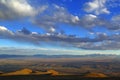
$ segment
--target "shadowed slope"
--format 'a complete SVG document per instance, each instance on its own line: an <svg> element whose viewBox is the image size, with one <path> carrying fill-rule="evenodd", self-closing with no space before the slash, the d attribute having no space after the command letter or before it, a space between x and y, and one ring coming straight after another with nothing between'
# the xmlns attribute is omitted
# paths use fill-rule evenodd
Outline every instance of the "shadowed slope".
<svg viewBox="0 0 120 80"><path fill-rule="evenodd" d="M2 70L1 72L0 70L0 74L3 74Z"/></svg>

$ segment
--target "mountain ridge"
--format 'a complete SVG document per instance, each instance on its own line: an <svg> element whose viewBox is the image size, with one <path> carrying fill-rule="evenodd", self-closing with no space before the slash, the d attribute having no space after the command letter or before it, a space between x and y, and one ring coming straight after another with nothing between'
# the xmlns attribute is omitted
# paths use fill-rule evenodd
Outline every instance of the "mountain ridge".
<svg viewBox="0 0 120 80"><path fill-rule="evenodd" d="M120 55L107 54L93 54L79 55L48 55L42 54L28 55L20 55L6 54L0 54L0 59L3 58L21 58L28 57L41 58L75 58L88 57L105 57L116 56L116 57Z"/></svg>

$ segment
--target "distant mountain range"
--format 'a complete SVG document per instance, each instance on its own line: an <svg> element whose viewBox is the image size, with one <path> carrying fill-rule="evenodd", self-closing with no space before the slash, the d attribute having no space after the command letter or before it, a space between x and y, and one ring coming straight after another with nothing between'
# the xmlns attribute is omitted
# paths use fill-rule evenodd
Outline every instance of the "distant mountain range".
<svg viewBox="0 0 120 80"><path fill-rule="evenodd" d="M1 53L0 58L23 58L27 57L40 58L73 58L86 57L107 57L112 56L116 56L118 55L108 54L94 54L80 55L45 55L41 54L29 55L12 55L6 54L2 54Z"/></svg>

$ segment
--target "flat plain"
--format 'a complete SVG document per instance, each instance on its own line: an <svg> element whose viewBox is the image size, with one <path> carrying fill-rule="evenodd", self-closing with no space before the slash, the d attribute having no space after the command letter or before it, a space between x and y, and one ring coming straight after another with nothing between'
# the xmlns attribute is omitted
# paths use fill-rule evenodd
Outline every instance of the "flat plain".
<svg viewBox="0 0 120 80"><path fill-rule="evenodd" d="M29 57L23 58L16 58L4 59L0 59L0 80L41 80L42 77L42 80L70 80L74 79L77 80L81 79L86 80L101 80L101 78L107 80L119 80L120 70L120 62L119 57L110 56L111 57L93 57L81 58L49 58L27 58ZM30 70L30 73L25 75L23 74ZM22 71L24 71L19 74L16 73L20 73L21 70ZM12 74L14 73L18 75L16 75ZM50 73L50 75L47 74ZM6 76L3 76L4 75Z"/></svg>

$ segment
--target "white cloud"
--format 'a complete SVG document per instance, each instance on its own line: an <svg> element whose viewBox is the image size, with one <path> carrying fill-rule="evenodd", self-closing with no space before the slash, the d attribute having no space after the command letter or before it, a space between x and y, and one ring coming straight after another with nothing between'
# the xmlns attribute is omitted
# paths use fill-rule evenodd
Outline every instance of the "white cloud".
<svg viewBox="0 0 120 80"><path fill-rule="evenodd" d="M0 26L0 30L2 31L6 31L8 29L3 26Z"/></svg>
<svg viewBox="0 0 120 80"><path fill-rule="evenodd" d="M25 17L35 16L38 12L41 12L45 10L46 8L46 6L42 6L38 9L36 9L28 3L28 0L0 0L0 18L5 19L11 19Z"/></svg>
<svg viewBox="0 0 120 80"><path fill-rule="evenodd" d="M38 35L38 33L36 32L32 32L32 35Z"/></svg>
<svg viewBox="0 0 120 80"><path fill-rule="evenodd" d="M0 37L13 35L13 32L9 30L5 27L4 26L0 26Z"/></svg>
<svg viewBox="0 0 120 80"><path fill-rule="evenodd" d="M98 33L94 34L97 35L93 38L92 39L88 37L83 38L81 37L77 37L76 35L72 35L62 34L63 33L59 34L54 34L48 33L44 34L40 34L36 32L34 32L34 33L30 31L30 33L29 34L25 34L29 31L27 29L25 30L21 30L20 29L21 33L19 32L14 32L14 33L3 26L0 26L0 39L7 39L12 40L18 42L25 43L29 43L37 45L45 44L46 45L55 45L63 47L63 46L66 47L73 47L83 49L98 50L119 50L120 48L120 36L115 34L110 36L105 33ZM24 34L21 34L22 32Z"/></svg>
<svg viewBox="0 0 120 80"><path fill-rule="evenodd" d="M74 15L70 13L63 7L56 5L53 4L52 6L48 6L50 7L46 9L47 10L45 11L50 13L45 13L41 15L40 15L33 19L33 23L40 26L42 28L49 32L49 31L53 31L54 33L55 29L52 29L54 28L52 27L57 28L59 24L64 24L73 25L77 25L80 20L79 17Z"/></svg>
<svg viewBox="0 0 120 80"><path fill-rule="evenodd" d="M97 16L92 14L87 14L89 15L85 15L84 18L85 19L91 21L95 20L96 18L97 20Z"/></svg>
<svg viewBox="0 0 120 80"><path fill-rule="evenodd" d="M43 15L35 16L37 17L32 20L33 24L35 24L44 29L48 32L50 32L50 31L52 28L53 27L57 30L59 26L59 24L66 24L74 27L75 26L83 27L84 28L88 30L92 30L93 28L98 26L99 27L103 27L110 30L116 30L120 29L119 24L114 23L110 20L108 20L103 17L98 16L96 15L103 14L103 10L105 12L104 10L106 9L107 11L107 8L105 6L106 0L101 1L97 0L92 1L94 2L88 2L87 5L87 7L89 3L92 7L89 7L88 10L89 12L89 10L92 11L92 12L83 16L76 16L70 13L68 13L70 12L66 10L66 8L56 5L53 4L52 6L48 6L48 9L47 7L46 12L49 12L49 14L47 13L41 14ZM95 12L96 14L93 13Z"/></svg>
<svg viewBox="0 0 120 80"><path fill-rule="evenodd" d="M57 30L53 27L51 27L49 31L51 33L53 33Z"/></svg>
<svg viewBox="0 0 120 80"><path fill-rule="evenodd" d="M104 14L109 14L111 12L107 9L106 4L106 0L92 0L91 2L87 2L85 6L85 11L89 13L93 13L97 15Z"/></svg>

